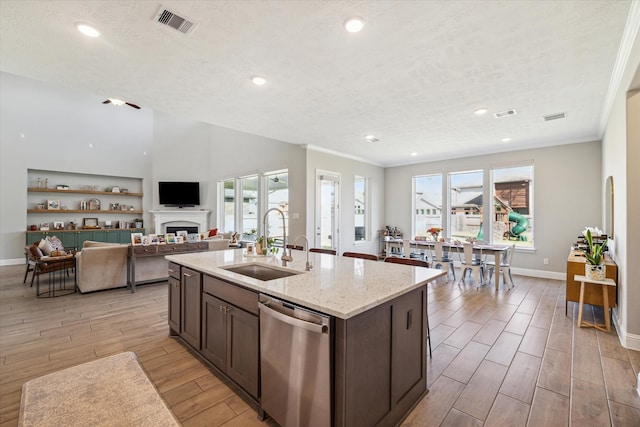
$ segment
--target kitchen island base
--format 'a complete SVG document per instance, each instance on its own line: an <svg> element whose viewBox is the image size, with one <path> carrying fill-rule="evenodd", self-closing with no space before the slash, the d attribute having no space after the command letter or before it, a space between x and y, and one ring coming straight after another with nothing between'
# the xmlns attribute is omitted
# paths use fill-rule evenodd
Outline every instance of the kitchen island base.
<svg viewBox="0 0 640 427"><path fill-rule="evenodd" d="M358 292L368 292L353 298L361 305L341 311L331 307L334 296L326 299L327 309L311 300L306 305L304 299L293 295L289 300L283 290L327 296L326 292L318 294L319 272L304 272L304 263L294 276L262 282L255 279L247 279L218 266L222 261L234 264L229 255L209 253L170 256L169 313L170 335L177 337L254 409L261 420L271 414L263 407L265 378L261 368L261 330L260 295L276 298L288 305L328 316L329 345L322 347L323 356L294 359L309 364L318 359L329 360L330 406L330 416L317 426L351 427L356 426L394 426L399 424L427 392L427 283L441 275L441 271L366 261L366 267L376 274L360 274L358 268L364 261L315 254L327 263L335 263L345 287L351 286ZM344 282L345 272L355 272L357 282ZM286 340L279 340L284 356L295 348L285 344ZM303 395L306 391L304 384L291 389ZM287 427L287 422L274 413L274 420ZM318 365L315 369L325 375L327 364ZM375 281L369 285L359 282L361 276ZM377 288L388 293L383 296L371 295ZM303 288L308 281L314 286L307 291ZM307 404L316 404L312 397ZM366 297L372 302L361 303ZM348 299L349 308L355 305Z"/></svg>

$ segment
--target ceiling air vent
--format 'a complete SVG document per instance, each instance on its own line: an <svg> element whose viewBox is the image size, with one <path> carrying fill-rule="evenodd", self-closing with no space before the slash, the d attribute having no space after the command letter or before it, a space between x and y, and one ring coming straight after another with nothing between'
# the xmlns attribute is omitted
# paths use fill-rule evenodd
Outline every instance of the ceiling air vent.
<svg viewBox="0 0 640 427"><path fill-rule="evenodd" d="M195 23L163 7L161 7L155 17L155 21L161 24L168 26L188 35L195 29L196 25Z"/></svg>
<svg viewBox="0 0 640 427"><path fill-rule="evenodd" d="M512 109L511 110L507 110L502 112L495 113L493 114L495 118L501 118L509 116L512 116L517 114L516 110Z"/></svg>
<svg viewBox="0 0 640 427"><path fill-rule="evenodd" d="M566 113L564 112L560 113L552 114L551 115L543 116L543 119L546 121L550 121L560 119L562 119L566 117Z"/></svg>

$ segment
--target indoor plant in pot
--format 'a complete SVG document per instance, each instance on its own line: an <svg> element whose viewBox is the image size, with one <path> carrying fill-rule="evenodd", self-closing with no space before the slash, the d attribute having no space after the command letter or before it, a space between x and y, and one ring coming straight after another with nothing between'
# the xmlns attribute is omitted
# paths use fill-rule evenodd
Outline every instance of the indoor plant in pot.
<svg viewBox="0 0 640 427"><path fill-rule="evenodd" d="M606 275L603 252L608 240L606 239L600 243L594 242L592 234L590 229L587 229L585 235L588 246L588 252L584 254L587 261L585 265L585 276L590 279L595 280L605 280Z"/></svg>

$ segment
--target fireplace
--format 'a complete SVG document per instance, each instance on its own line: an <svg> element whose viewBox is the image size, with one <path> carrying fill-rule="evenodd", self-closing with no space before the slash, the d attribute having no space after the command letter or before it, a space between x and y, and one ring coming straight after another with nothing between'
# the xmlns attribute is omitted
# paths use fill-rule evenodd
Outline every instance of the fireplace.
<svg viewBox="0 0 640 427"><path fill-rule="evenodd" d="M205 210L164 210L162 211L152 211L154 222L154 229L156 234L165 234L170 232L169 229L180 230L186 229L187 231L195 229L195 233L203 233L209 230L209 225L208 218L211 211Z"/></svg>
<svg viewBox="0 0 640 427"><path fill-rule="evenodd" d="M166 226L166 233L176 233L179 231L185 231L189 234L195 234L199 233L199 230L197 226Z"/></svg>

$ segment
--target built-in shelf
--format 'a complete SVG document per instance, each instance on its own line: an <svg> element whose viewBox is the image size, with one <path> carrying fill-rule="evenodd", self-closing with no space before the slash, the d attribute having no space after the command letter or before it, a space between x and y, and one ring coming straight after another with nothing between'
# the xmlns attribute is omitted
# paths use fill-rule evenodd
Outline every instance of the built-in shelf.
<svg viewBox="0 0 640 427"><path fill-rule="evenodd" d="M112 214L117 214L121 215L128 214L143 214L143 211L139 210L78 210L62 209L58 210L38 209L28 209L26 213L49 214L79 213Z"/></svg>
<svg viewBox="0 0 640 427"><path fill-rule="evenodd" d="M70 189L66 190L62 189L58 189L40 188L37 187L33 188L27 188L28 192L51 193L79 194L96 195L121 196L142 197L144 193L118 192L111 192L90 190L78 189Z"/></svg>

